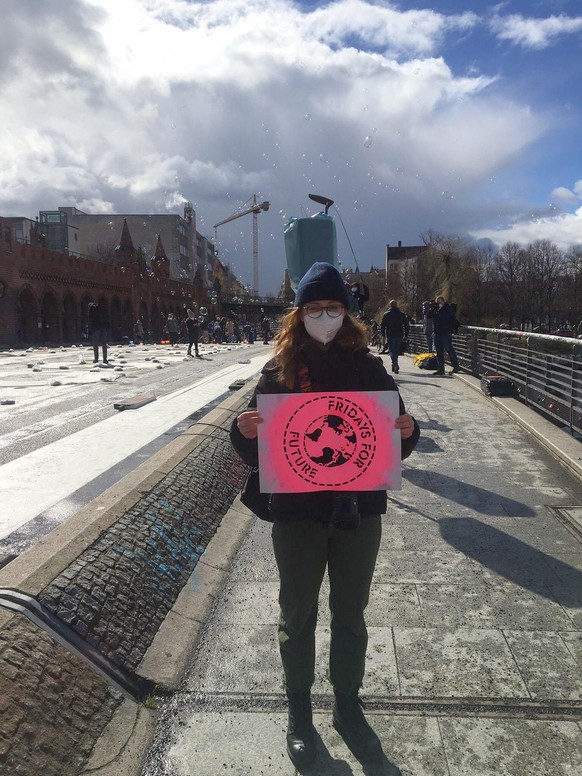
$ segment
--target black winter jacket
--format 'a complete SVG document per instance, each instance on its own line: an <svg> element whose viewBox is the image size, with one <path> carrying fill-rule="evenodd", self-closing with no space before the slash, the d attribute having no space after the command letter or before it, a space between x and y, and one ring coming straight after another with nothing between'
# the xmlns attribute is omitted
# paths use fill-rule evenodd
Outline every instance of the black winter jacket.
<svg viewBox="0 0 582 776"><path fill-rule="evenodd" d="M391 338L408 338L409 324L406 316L399 308L392 308L383 315L381 323L381 331L382 335Z"/></svg>
<svg viewBox="0 0 582 776"><path fill-rule="evenodd" d="M389 376L379 358L371 354L367 348L351 351L341 348L334 343L324 350L307 342L301 354L301 361L307 366L311 384L311 390L321 392L385 390L398 390L393 378ZM271 493L269 507L273 520L305 519L323 521L329 520L333 504L333 491L301 493ZM276 363L272 360L265 365L255 391L249 403L249 408L257 408L257 394L288 393L300 392L299 386L291 390L275 379ZM232 423L230 436L234 447L248 466L258 467L258 439L248 440L240 432L235 418ZM361 518L386 512L387 500L386 491L362 491L357 494ZM421 433L415 420L415 430L410 438L402 441L401 455L403 460L411 454ZM403 400L399 397L400 415L406 412Z"/></svg>
<svg viewBox="0 0 582 776"><path fill-rule="evenodd" d="M433 318L434 322L434 334L439 335L449 336L457 332L459 326L454 309L449 304L445 302L442 307L435 311Z"/></svg>

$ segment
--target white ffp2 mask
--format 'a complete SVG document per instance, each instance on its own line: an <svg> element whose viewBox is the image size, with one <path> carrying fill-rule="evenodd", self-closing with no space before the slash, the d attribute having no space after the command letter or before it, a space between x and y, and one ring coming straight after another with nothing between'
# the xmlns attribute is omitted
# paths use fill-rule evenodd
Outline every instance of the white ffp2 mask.
<svg viewBox="0 0 582 776"><path fill-rule="evenodd" d="M304 325L307 332L311 337L322 344L326 344L333 340L343 323L344 315L333 318L324 310L319 318L313 319L306 315L303 320Z"/></svg>

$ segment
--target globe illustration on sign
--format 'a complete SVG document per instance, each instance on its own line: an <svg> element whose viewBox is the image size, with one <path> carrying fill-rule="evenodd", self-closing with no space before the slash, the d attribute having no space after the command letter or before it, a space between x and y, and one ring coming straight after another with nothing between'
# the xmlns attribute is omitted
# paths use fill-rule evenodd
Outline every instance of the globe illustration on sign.
<svg viewBox="0 0 582 776"><path fill-rule="evenodd" d="M312 462L320 466L333 467L341 465L349 461L355 453L357 437L353 427L344 418L330 414L319 418L313 421L306 430L303 441L305 454L310 458Z"/></svg>

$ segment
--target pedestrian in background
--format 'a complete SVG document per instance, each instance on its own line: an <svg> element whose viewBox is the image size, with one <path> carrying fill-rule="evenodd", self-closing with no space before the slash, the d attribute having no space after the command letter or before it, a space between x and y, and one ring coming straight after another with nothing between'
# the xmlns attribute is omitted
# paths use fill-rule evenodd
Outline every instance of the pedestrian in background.
<svg viewBox="0 0 582 776"><path fill-rule="evenodd" d="M409 327L408 318L397 306L397 301L393 299L389 304L389 309L383 316L381 323L381 333L386 343L381 353L390 352L392 365L391 366L392 372L399 374L399 368L398 359L402 342L408 338Z"/></svg>
<svg viewBox="0 0 582 776"><path fill-rule="evenodd" d="M93 302L89 303L88 317L89 319L89 329L93 347L94 357L94 363L98 363L99 359L99 346L102 349L103 363L108 365L107 352L107 336L110 323L106 302L102 301L98 303Z"/></svg>
<svg viewBox="0 0 582 776"><path fill-rule="evenodd" d="M263 344L268 344L270 336L270 321L267 315L263 315L261 319L261 329L263 336Z"/></svg>
<svg viewBox="0 0 582 776"><path fill-rule="evenodd" d="M135 344L142 344L144 341L144 328L141 319L137 319L134 325L134 340Z"/></svg>
<svg viewBox="0 0 582 776"><path fill-rule="evenodd" d="M199 349L198 350L200 324L193 310L187 308L187 314L186 325L188 337L188 346L187 355L192 357L192 346L194 345L196 358L200 358Z"/></svg>
<svg viewBox="0 0 582 776"><path fill-rule="evenodd" d="M434 341L438 363L438 370L432 374L440 376L445 375L445 350L448 354L452 367L450 374L457 373L461 370L452 341L453 334L457 332L459 326L454 309L445 300L443 296L437 296L436 300L438 307L434 314L433 320L434 324Z"/></svg>
<svg viewBox="0 0 582 776"><path fill-rule="evenodd" d="M235 331L235 324L233 319L229 318L225 323L225 337L227 343L232 343L236 337L234 337Z"/></svg>
<svg viewBox="0 0 582 776"><path fill-rule="evenodd" d="M315 637L320 587L327 567L330 584L331 636L329 676L334 690L333 724L361 760L377 760L383 756L380 741L364 717L358 697L363 678L368 637L364 617L381 537L381 516L387 509L386 491L325 492L271 494L269 502L273 546L280 579L278 636L289 708L287 751L295 767L302 768L315 760L315 743L310 692L315 672ZM329 263L316 262L298 284L294 308L283 317L275 343L274 356L265 366L248 408L232 422L231 441L247 465L258 467L258 426L261 420L256 409L258 394L351 391L397 391L397 386L378 358L368 351L366 329L349 312L349 296L338 270ZM413 452L420 430L399 396L400 413L394 424L400 434L402 459Z"/></svg>
<svg viewBox="0 0 582 776"><path fill-rule="evenodd" d="M179 323L177 319L173 313L169 313L167 319L166 326L171 346L172 348L177 344L180 330Z"/></svg>
<svg viewBox="0 0 582 776"><path fill-rule="evenodd" d="M216 319L214 322L212 332L215 343L222 344L223 338L223 331L220 319Z"/></svg>

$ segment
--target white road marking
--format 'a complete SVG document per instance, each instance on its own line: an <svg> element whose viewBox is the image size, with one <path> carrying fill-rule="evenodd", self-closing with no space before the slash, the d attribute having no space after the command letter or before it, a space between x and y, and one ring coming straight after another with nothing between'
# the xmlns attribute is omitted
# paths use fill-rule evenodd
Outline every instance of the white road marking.
<svg viewBox="0 0 582 776"><path fill-rule="evenodd" d="M3 538L132 454L228 390L228 386L237 379L249 378L258 373L271 355L267 354L251 358L250 364L233 364L186 387L166 395L139 409L120 413L10 462L0 466L0 502L2 509L0 520L0 538Z"/></svg>

